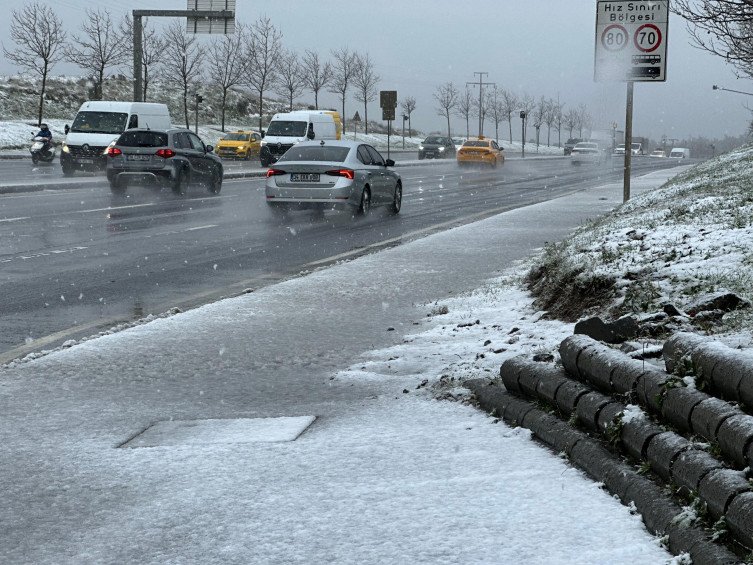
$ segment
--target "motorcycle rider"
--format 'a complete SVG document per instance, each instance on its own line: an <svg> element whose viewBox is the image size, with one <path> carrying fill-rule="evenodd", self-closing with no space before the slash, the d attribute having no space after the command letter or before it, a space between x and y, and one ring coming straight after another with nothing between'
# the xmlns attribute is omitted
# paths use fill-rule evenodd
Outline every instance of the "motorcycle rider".
<svg viewBox="0 0 753 565"><path fill-rule="evenodd" d="M43 150L48 153L51 149L52 141L52 133L49 129L47 123L42 123L40 126L40 130L35 137L40 137L45 139Z"/></svg>

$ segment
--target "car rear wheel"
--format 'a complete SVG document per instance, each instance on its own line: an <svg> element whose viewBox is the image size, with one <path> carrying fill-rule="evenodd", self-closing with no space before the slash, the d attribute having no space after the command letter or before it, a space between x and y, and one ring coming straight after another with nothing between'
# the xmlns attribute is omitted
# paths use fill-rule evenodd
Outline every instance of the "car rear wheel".
<svg viewBox="0 0 753 565"><path fill-rule="evenodd" d="M361 197L360 204L358 210L358 214L362 216L367 216L371 208L371 196L370 191L367 186L363 191Z"/></svg>
<svg viewBox="0 0 753 565"><path fill-rule="evenodd" d="M111 192L115 194L123 194L126 190L127 186L117 175L109 181Z"/></svg>
<svg viewBox="0 0 753 565"><path fill-rule="evenodd" d="M188 182L188 175L184 169L180 169L176 174L176 176L171 187L173 192L178 195L182 195L185 194Z"/></svg>
<svg viewBox="0 0 753 565"><path fill-rule="evenodd" d="M397 214L400 212L402 204L402 188L401 183L397 183L394 194L393 201L391 207L391 211L393 214Z"/></svg>

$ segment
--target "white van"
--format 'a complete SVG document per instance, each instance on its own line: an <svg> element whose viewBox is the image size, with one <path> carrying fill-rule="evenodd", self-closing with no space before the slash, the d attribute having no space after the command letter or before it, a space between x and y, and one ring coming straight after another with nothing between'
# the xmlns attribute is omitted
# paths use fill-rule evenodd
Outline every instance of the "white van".
<svg viewBox="0 0 753 565"><path fill-rule="evenodd" d="M87 101L80 108L71 126L66 126L66 136L61 153L61 165L64 176L72 176L76 170L96 171L106 169L106 148L127 129L134 128L167 129L171 127L169 112L166 104L110 101Z"/></svg>
<svg viewBox="0 0 753 565"><path fill-rule="evenodd" d="M672 158L690 158L690 150L686 148L672 148L669 157Z"/></svg>
<svg viewBox="0 0 753 565"><path fill-rule="evenodd" d="M320 140L331 140L340 139L340 117L338 112L321 110L303 110L276 114L272 118L261 142L260 161L262 166L266 167L275 162L291 147L297 143L311 139Z"/></svg>

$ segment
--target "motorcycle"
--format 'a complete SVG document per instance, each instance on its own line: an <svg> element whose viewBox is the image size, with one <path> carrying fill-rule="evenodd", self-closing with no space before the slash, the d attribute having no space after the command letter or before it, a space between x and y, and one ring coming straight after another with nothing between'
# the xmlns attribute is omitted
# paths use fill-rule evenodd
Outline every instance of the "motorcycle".
<svg viewBox="0 0 753 565"><path fill-rule="evenodd" d="M56 147L51 141L44 137L38 136L34 136L32 140L32 145L30 149L32 161L35 165L40 161L47 162L51 162L54 160L56 153Z"/></svg>

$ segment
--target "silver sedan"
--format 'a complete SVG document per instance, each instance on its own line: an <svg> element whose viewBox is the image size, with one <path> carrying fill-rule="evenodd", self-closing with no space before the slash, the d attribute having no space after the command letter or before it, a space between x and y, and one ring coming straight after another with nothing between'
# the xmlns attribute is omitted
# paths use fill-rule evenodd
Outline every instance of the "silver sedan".
<svg viewBox="0 0 753 565"><path fill-rule="evenodd" d="M268 170L265 189L267 205L274 211L282 212L292 209L345 209L363 215L367 214L372 206L387 206L392 213L396 214L400 211L402 202L402 182L400 177L392 168L395 162L390 159L385 160L379 152L368 144L347 141L324 140L303 142L293 146Z"/></svg>

